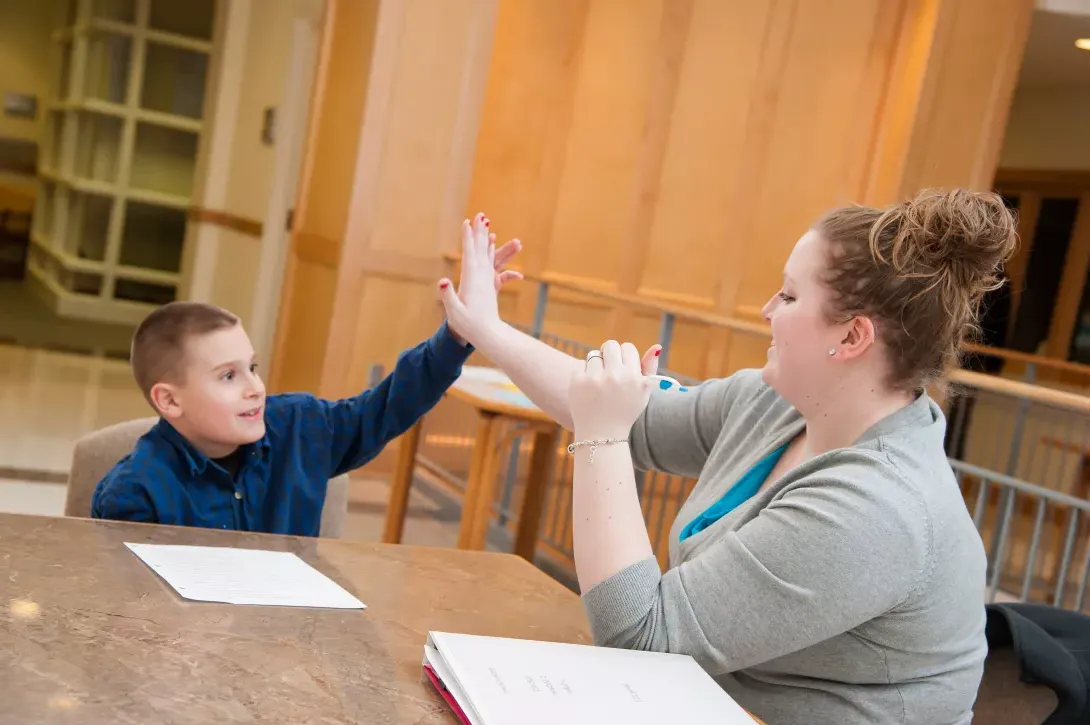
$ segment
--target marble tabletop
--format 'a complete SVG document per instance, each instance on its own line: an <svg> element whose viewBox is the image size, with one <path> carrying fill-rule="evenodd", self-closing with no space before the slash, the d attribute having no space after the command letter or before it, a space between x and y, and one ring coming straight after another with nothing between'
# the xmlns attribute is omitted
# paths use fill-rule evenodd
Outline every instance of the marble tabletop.
<svg viewBox="0 0 1090 725"><path fill-rule="evenodd" d="M410 723L425 725L456 722L421 673L422 648L429 630L584 643L589 642L583 610L575 595L520 558L511 555L103 522L0 514L0 721L17 723L98 725L108 723L255 723L274 724ZM362 611L233 606L184 601L123 545L127 542L224 546L292 551L362 600L369 607Z"/></svg>

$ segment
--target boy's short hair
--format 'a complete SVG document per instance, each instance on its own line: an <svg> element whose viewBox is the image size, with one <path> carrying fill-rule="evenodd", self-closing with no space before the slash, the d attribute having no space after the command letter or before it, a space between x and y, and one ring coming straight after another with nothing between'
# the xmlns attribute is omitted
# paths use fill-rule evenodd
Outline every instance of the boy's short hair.
<svg viewBox="0 0 1090 725"><path fill-rule="evenodd" d="M134 378L145 397L151 402L150 392L153 386L165 380L177 380L184 370L186 344L191 338L238 325L240 321L236 315L217 306L196 302L177 301L169 303L156 309L141 322L134 333L131 344L130 359Z"/></svg>

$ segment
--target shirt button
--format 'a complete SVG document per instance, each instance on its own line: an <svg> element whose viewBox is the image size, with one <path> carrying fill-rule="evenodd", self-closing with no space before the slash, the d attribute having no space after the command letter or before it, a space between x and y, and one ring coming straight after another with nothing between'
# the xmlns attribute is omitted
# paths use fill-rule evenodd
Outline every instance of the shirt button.
<svg viewBox="0 0 1090 725"><path fill-rule="evenodd" d="M241 500L243 497L241 492L239 491L235 491L234 495L236 499Z"/></svg>

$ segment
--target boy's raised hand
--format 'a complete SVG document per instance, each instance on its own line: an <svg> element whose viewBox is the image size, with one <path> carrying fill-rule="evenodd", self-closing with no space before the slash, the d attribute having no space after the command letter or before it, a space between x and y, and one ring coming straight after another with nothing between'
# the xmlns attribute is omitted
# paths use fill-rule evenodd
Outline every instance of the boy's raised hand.
<svg viewBox="0 0 1090 725"><path fill-rule="evenodd" d="M449 323L454 334L472 343L480 330L499 322L498 303L498 291L506 282L523 278L520 272L503 268L521 249L521 242L514 238L498 249L495 248L495 235L489 232L490 223L483 213L478 213L471 222L466 219L462 225L462 253L460 283L456 293L449 279L444 278L439 281L440 293Z"/></svg>

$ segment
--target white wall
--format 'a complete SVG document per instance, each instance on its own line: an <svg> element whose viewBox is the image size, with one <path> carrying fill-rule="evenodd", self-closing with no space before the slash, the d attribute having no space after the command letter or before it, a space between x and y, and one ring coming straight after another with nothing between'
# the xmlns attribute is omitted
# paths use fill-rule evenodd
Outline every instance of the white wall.
<svg viewBox="0 0 1090 725"><path fill-rule="evenodd" d="M255 3L251 19L243 86L240 90L236 133L232 151L232 179L228 192L227 207L230 212L260 220L266 211L275 161L275 147L263 143L261 139L264 112L267 107L279 107L286 80L292 39L292 24L295 18L307 19L316 29L319 25L324 0L279 0L273 4Z"/></svg>
<svg viewBox="0 0 1090 725"><path fill-rule="evenodd" d="M197 187L203 190L194 203L263 222L269 199L276 158L276 146L263 144L261 137L264 110L269 106L280 109L289 67L293 22L297 18L306 20L318 31L325 0L253 0L247 22L241 62L222 70L221 78L241 71L241 80L235 88L209 86L222 97L207 99L211 103L224 102L228 94L238 107L225 113L216 112L214 122L227 124L231 129L230 152L219 159L207 155L213 129L207 129L202 145L204 157L198 165ZM251 318L260 253L260 239L219 227L192 225L187 242L186 287L182 295L220 305L237 313L247 324ZM210 178L226 173L226 189L221 199L206 199L202 196Z"/></svg>
<svg viewBox="0 0 1090 725"><path fill-rule="evenodd" d="M1090 170L1090 87L1080 86L1035 87L1018 87L1013 103L1000 159L1001 168L1062 170Z"/></svg>

